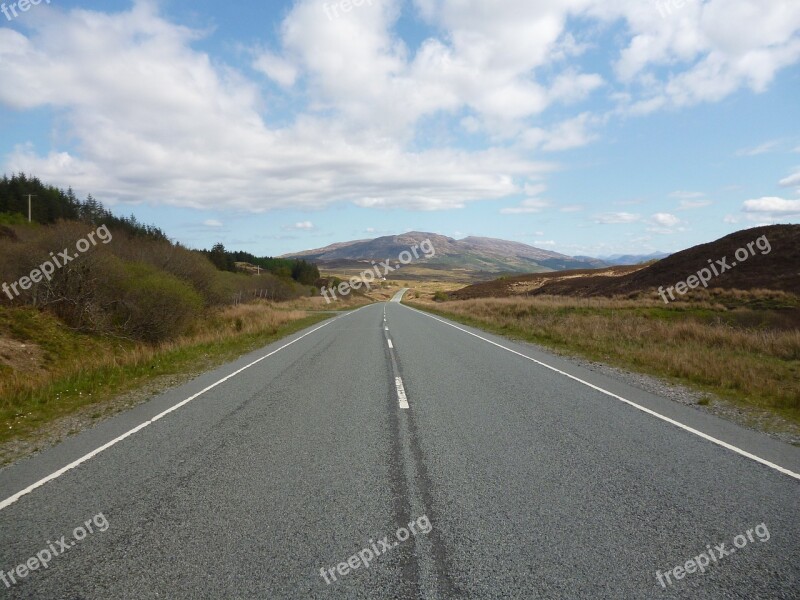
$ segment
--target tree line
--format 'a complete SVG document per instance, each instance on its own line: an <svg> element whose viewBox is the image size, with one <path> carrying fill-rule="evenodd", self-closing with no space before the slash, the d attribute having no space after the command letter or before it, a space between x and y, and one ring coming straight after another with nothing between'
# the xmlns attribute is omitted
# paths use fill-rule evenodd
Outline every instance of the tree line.
<svg viewBox="0 0 800 600"><path fill-rule="evenodd" d="M51 225L61 220L76 221L95 226L106 225L108 228L123 232L130 236L143 237L158 240L168 240L167 236L160 228L138 222L135 216L123 217L115 216L90 194L84 200L80 200L71 188L65 191L51 185L46 185L37 178L21 173L9 177L5 174L0 181L0 224L21 224L28 221L28 194L33 195L31 203L31 221L43 225Z"/></svg>
<svg viewBox="0 0 800 600"><path fill-rule="evenodd" d="M31 217L32 222L44 225L52 225L61 220L76 221L89 225L98 226L105 225L110 229L123 232L132 237L143 237L155 240L168 241L168 237L160 228L139 222L134 215L127 217L115 216L90 194L83 200L78 199L71 187L65 190L44 183L37 178L21 173L9 177L4 175L0 182L0 225L20 225L27 222L29 193L33 195ZM249 263L280 278L292 279L304 285L314 285L321 276L317 266L302 260L258 257L246 252L226 250L220 242L208 250L201 251L220 271L237 272L236 263Z"/></svg>
<svg viewBox="0 0 800 600"><path fill-rule="evenodd" d="M248 253L227 251L220 243L209 251L191 250L171 240L158 228L140 223L133 217L121 218L113 215L91 196L84 201L78 200L72 190L62 191L24 174L0 179L0 282L12 291L0 293L0 308L33 308L53 313L68 326L80 331L104 334L153 343L173 339L187 331L199 318L214 318L214 310L248 299L265 298L276 302L317 294L314 284L319 277L318 267L304 261L256 257ZM87 239L104 225L114 235L85 252L75 253L78 241ZM45 272L44 264L62 251L76 256ZM27 226L27 193L36 194L32 219L37 225ZM261 268L237 268L236 263L249 263Z"/></svg>
<svg viewBox="0 0 800 600"><path fill-rule="evenodd" d="M320 272L316 265L300 259L291 259L264 257L258 257L250 253L241 251L227 251L222 243L218 243L209 250L202 251L219 270L237 272L237 263L247 263L258 267L262 270L269 272L278 277L289 278L306 285L314 285L320 278Z"/></svg>

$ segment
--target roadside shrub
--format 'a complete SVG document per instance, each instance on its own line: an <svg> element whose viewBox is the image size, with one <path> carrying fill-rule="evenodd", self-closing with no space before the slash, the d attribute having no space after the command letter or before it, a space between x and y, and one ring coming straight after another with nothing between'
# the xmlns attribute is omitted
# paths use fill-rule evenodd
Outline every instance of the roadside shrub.
<svg viewBox="0 0 800 600"><path fill-rule="evenodd" d="M181 335L193 318L197 317L203 306L203 298L189 284L173 276L144 263L125 264L125 279L119 283L120 298L114 309L114 326L126 335L146 342L155 343Z"/></svg>
<svg viewBox="0 0 800 600"><path fill-rule="evenodd" d="M199 315L202 309L248 302L258 299L284 301L309 295L309 288L290 279L282 279L267 271L259 275L218 271L203 253L190 250L169 241L131 235L121 230L112 229L113 238L96 243L65 264L58 265L49 278L44 278L11 297L3 292L0 302L15 306L29 306L50 311L70 327L79 331L114 335L150 342L162 341L183 333L189 320ZM60 222L47 226L3 228L0 232L0 282L15 283L65 249L74 256L77 242L97 228L82 222Z"/></svg>

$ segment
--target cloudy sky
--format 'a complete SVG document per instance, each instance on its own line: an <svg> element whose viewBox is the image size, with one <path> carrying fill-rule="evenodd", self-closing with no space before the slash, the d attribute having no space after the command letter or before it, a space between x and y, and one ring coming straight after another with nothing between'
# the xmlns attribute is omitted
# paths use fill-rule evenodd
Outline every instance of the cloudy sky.
<svg viewBox="0 0 800 600"><path fill-rule="evenodd" d="M343 241L420 229L452 236L480 235L515 240L574 255L675 251L753 225L800 220L800 2L793 0L342 0L253 1L185 0L45 0L23 12L8 0L0 17L0 160L4 173L24 171L55 185L94 195L120 214L134 214L194 248L216 243L261 254L277 254Z"/></svg>

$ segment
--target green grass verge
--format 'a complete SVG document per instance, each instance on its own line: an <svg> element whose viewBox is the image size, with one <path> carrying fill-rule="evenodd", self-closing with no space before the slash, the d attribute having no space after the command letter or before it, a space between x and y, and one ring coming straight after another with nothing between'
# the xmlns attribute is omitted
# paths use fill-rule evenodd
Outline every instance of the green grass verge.
<svg viewBox="0 0 800 600"><path fill-rule="evenodd" d="M103 403L118 395L140 387L156 378L167 375L183 375L206 371L334 316L330 314L315 314L283 325L274 330L232 336L220 341L188 345L155 354L151 359L133 364L126 364L83 370L54 380L48 384L32 391L21 398L5 398L0 409L0 443L15 439L24 439L49 423L90 405L96 405L101 411ZM45 361L51 362L65 353L84 352L114 352L108 341L70 332L53 319L38 319L34 310L26 314L15 311L13 323L7 322L8 329L19 339L30 339L38 342L45 352ZM131 348L130 344L114 342L116 348ZM0 312L0 326L4 315Z"/></svg>

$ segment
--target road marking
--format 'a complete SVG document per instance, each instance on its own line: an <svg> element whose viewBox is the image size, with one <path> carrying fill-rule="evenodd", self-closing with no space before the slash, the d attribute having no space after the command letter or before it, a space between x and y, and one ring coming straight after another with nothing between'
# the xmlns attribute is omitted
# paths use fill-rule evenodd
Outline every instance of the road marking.
<svg viewBox="0 0 800 600"><path fill-rule="evenodd" d="M386 328L385 326L385 331L389 331L388 325Z"/></svg>
<svg viewBox="0 0 800 600"><path fill-rule="evenodd" d="M396 377L395 380L399 402L400 409L410 409L406 394L401 377Z"/></svg>
<svg viewBox="0 0 800 600"><path fill-rule="evenodd" d="M254 361L203 389L199 392L163 411L147 421L139 425L70 463L62 468L32 484L19 492L0 502L0 510L3 510L34 490L57 478L120 442L159 420L170 413L180 408L216 387L255 365L339 319L355 313L361 308L328 321L264 356Z"/></svg>
<svg viewBox="0 0 800 600"><path fill-rule="evenodd" d="M393 348L392 340L390 338L388 341L388 345L390 349Z"/></svg>
<svg viewBox="0 0 800 600"><path fill-rule="evenodd" d="M469 331L442 319L419 310L403 305L403 306L484 341L535 363L569 378L609 396L627 404L639 410L713 443L796 479L800 480L800 474L752 454L744 450L677 421L595 385L552 366Z"/></svg>

